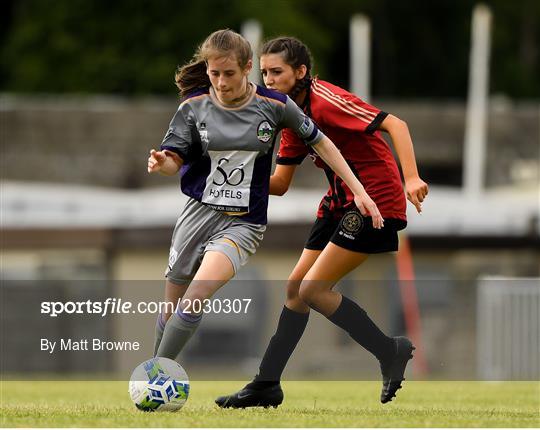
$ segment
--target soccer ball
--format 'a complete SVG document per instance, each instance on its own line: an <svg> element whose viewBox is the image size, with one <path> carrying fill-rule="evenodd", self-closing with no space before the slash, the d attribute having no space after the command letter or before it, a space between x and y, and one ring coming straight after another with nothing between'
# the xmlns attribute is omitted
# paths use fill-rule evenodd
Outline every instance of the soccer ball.
<svg viewBox="0 0 540 430"><path fill-rule="evenodd" d="M144 411L176 411L182 408L188 397L190 387L188 377L184 369L176 362L170 359L160 357L156 357L142 363L134 369L129 382L129 393L132 400L137 408Z"/></svg>

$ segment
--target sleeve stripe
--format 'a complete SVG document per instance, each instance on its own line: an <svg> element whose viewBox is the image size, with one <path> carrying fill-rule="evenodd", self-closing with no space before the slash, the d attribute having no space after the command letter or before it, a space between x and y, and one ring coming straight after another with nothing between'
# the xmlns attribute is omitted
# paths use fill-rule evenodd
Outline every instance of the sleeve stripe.
<svg viewBox="0 0 540 430"><path fill-rule="evenodd" d="M383 111L381 111L372 122L366 129L366 133L371 134L372 134L377 130L379 126L384 120L388 115L388 113Z"/></svg>
<svg viewBox="0 0 540 430"><path fill-rule="evenodd" d="M188 154L184 151L182 151L178 148L173 146L163 145L161 145L160 148L162 150L166 150L174 153L181 157L185 162L186 159Z"/></svg>
<svg viewBox="0 0 540 430"><path fill-rule="evenodd" d="M364 122L365 123L369 124L372 122L371 121L361 116L354 112L347 109L342 106L339 105L334 101L321 94L316 94L319 95L319 96L348 114ZM316 91L313 92L316 93Z"/></svg>
<svg viewBox="0 0 540 430"><path fill-rule="evenodd" d="M320 92L324 92L330 97L336 99L336 100L345 104L352 110L357 111L360 115L364 114L367 116L375 117L376 113L362 107L351 101L346 99L340 95L334 93L329 89L325 87L319 83L315 80L313 86Z"/></svg>
<svg viewBox="0 0 540 430"><path fill-rule="evenodd" d="M354 103L345 99L340 96L333 93L329 90L322 86L314 83L313 88L313 92L326 100L337 107L346 112L369 124L371 123L376 116L376 114L360 107Z"/></svg>
<svg viewBox="0 0 540 430"><path fill-rule="evenodd" d="M282 157L278 155L276 159L276 164L285 165L298 165L302 163L306 156L307 155L302 155L295 157Z"/></svg>
<svg viewBox="0 0 540 430"><path fill-rule="evenodd" d="M309 137L306 140L305 138L306 142L312 142L317 136L319 132L318 128L314 125L313 130Z"/></svg>

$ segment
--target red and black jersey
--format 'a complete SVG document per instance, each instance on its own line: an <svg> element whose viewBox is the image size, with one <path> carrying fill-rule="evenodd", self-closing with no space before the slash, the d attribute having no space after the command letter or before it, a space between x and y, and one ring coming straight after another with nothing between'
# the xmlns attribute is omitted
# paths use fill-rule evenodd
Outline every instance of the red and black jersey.
<svg viewBox="0 0 540 430"><path fill-rule="evenodd" d="M389 147L377 129L388 114L365 102L356 96L341 88L324 81L314 78L308 90L302 107L307 115L311 117L317 125L335 144L370 196L375 201L384 219L406 220L406 201L397 164ZM319 218L341 218L345 210L353 204L353 194L347 186L323 161L313 150L308 147L288 128L282 131L280 146L276 162L283 165L300 164L307 155L311 157L317 167L324 169L330 185L329 190L322 200L317 214Z"/></svg>

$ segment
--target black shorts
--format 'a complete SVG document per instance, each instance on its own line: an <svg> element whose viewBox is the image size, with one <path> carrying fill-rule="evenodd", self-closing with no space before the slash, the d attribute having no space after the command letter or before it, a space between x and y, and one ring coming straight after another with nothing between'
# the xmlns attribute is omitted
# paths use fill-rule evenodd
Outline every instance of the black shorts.
<svg viewBox="0 0 540 430"><path fill-rule="evenodd" d="M390 252L398 250L398 231L403 229L407 226L407 221L396 219L385 219L384 226L382 229L374 229L372 223L371 217L365 217L357 210L350 210L345 213L341 220L329 218L317 218L311 230L310 235L305 245L305 249L318 250L323 250L329 241L348 250L369 254Z"/></svg>

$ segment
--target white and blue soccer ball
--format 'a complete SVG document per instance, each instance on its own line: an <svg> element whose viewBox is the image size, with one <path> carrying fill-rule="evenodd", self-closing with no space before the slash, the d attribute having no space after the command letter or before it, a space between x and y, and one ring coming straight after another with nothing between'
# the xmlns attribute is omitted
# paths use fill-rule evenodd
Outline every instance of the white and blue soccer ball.
<svg viewBox="0 0 540 430"><path fill-rule="evenodd" d="M176 411L182 408L188 398L190 385L187 374L183 368L175 361L161 357L156 357L142 363L134 369L129 382L129 393L132 400L137 408L144 411Z"/></svg>

